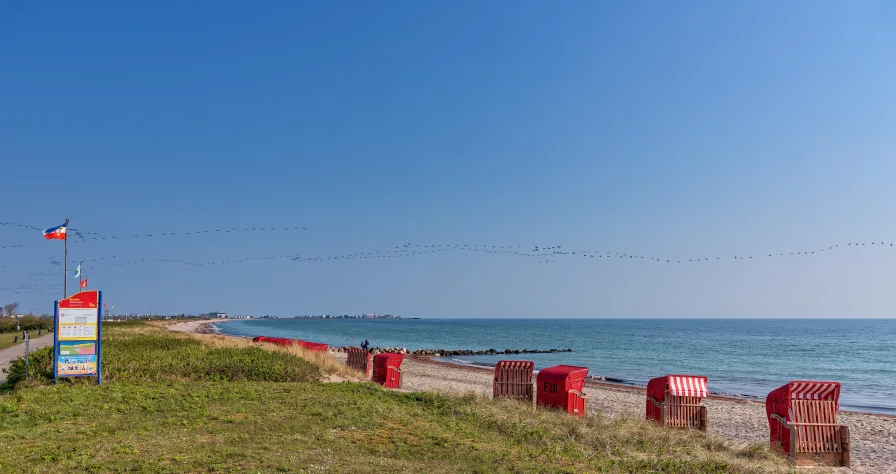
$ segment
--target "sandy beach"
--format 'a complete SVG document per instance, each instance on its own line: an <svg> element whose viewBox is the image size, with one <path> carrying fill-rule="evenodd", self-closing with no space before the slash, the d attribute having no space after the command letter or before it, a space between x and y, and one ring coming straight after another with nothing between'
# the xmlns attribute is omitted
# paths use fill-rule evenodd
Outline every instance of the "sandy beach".
<svg viewBox="0 0 896 474"><path fill-rule="evenodd" d="M852 469L839 471L865 473L896 473L896 417L886 415L841 411L837 420L851 429ZM455 394L473 393L485 397L491 397L493 369L482 367L462 366L432 360L424 356L406 356L402 369L402 391L430 391ZM708 409L709 432L736 442L747 443L768 443L768 425L763 402L758 402L712 396L704 401ZM644 417L645 396L643 388L600 383L587 383L586 390L589 400L588 410L591 415ZM171 330L192 333L211 333L211 321L190 321L169 326ZM332 356L339 361L345 361L345 353L330 352Z"/></svg>

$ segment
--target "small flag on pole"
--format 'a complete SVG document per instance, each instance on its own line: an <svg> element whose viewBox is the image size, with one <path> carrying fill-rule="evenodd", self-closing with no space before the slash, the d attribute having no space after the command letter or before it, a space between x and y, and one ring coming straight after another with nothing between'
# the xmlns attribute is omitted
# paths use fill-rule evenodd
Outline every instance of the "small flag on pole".
<svg viewBox="0 0 896 474"><path fill-rule="evenodd" d="M80 264L76 267L75 274L74 278L79 278L81 274L81 266Z"/></svg>
<svg viewBox="0 0 896 474"><path fill-rule="evenodd" d="M86 278L80 282L80 288L82 289L86 288L88 283L88 279Z"/></svg>
<svg viewBox="0 0 896 474"><path fill-rule="evenodd" d="M66 240L66 225L65 224L50 228L42 232L46 240L51 240L55 240L53 239L62 240Z"/></svg>

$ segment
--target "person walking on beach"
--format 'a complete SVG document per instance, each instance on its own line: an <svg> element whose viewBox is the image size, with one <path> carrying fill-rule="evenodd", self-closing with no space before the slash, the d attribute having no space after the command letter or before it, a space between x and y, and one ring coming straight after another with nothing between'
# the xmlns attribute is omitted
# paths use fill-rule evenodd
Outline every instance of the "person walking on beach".
<svg viewBox="0 0 896 474"><path fill-rule="evenodd" d="M361 347L364 351L368 351L369 349L369 344L368 340L365 339L361 345Z"/></svg>

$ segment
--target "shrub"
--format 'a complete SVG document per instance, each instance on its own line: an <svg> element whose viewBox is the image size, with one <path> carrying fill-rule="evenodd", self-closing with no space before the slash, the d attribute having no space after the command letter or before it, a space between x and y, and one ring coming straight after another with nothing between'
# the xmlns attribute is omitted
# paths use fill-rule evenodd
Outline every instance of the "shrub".
<svg viewBox="0 0 896 474"><path fill-rule="evenodd" d="M6 384L7 388L13 388L19 383L27 379L29 375L35 380L40 383L46 383L52 381L53 377L53 370L52 366L53 354L53 347L46 347L30 353L29 358L28 374L26 371L25 356L12 360L10 367L6 369L7 375Z"/></svg>
<svg viewBox="0 0 896 474"><path fill-rule="evenodd" d="M49 316L44 316L40 317L32 315L26 315L19 319L11 318L0 318L0 333L9 332L17 332L17 325L21 331L29 331L48 330L52 328L53 324L53 318Z"/></svg>

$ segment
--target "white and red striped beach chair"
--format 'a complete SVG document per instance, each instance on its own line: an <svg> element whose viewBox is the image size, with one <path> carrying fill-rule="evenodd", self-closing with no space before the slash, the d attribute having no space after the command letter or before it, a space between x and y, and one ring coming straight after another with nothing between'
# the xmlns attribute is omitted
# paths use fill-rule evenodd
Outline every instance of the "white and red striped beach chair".
<svg viewBox="0 0 896 474"><path fill-rule="evenodd" d="M493 387L493 398L507 398L525 400L533 404L533 379L534 361L512 360L500 360L495 367Z"/></svg>
<svg viewBox="0 0 896 474"><path fill-rule="evenodd" d="M816 463L849 467L850 463L850 437L848 427L837 423L836 419L839 408L840 382L806 381L792 381L768 394L766 401L766 407L770 429L770 442L773 448L790 457L796 465L804 465Z"/></svg>
<svg viewBox="0 0 896 474"><path fill-rule="evenodd" d="M655 378L649 381L647 386L646 419L655 421L663 426L691 428L703 431L707 431L707 408L700 403L708 395L707 386L708 378L704 376L682 375L678 374Z"/></svg>

